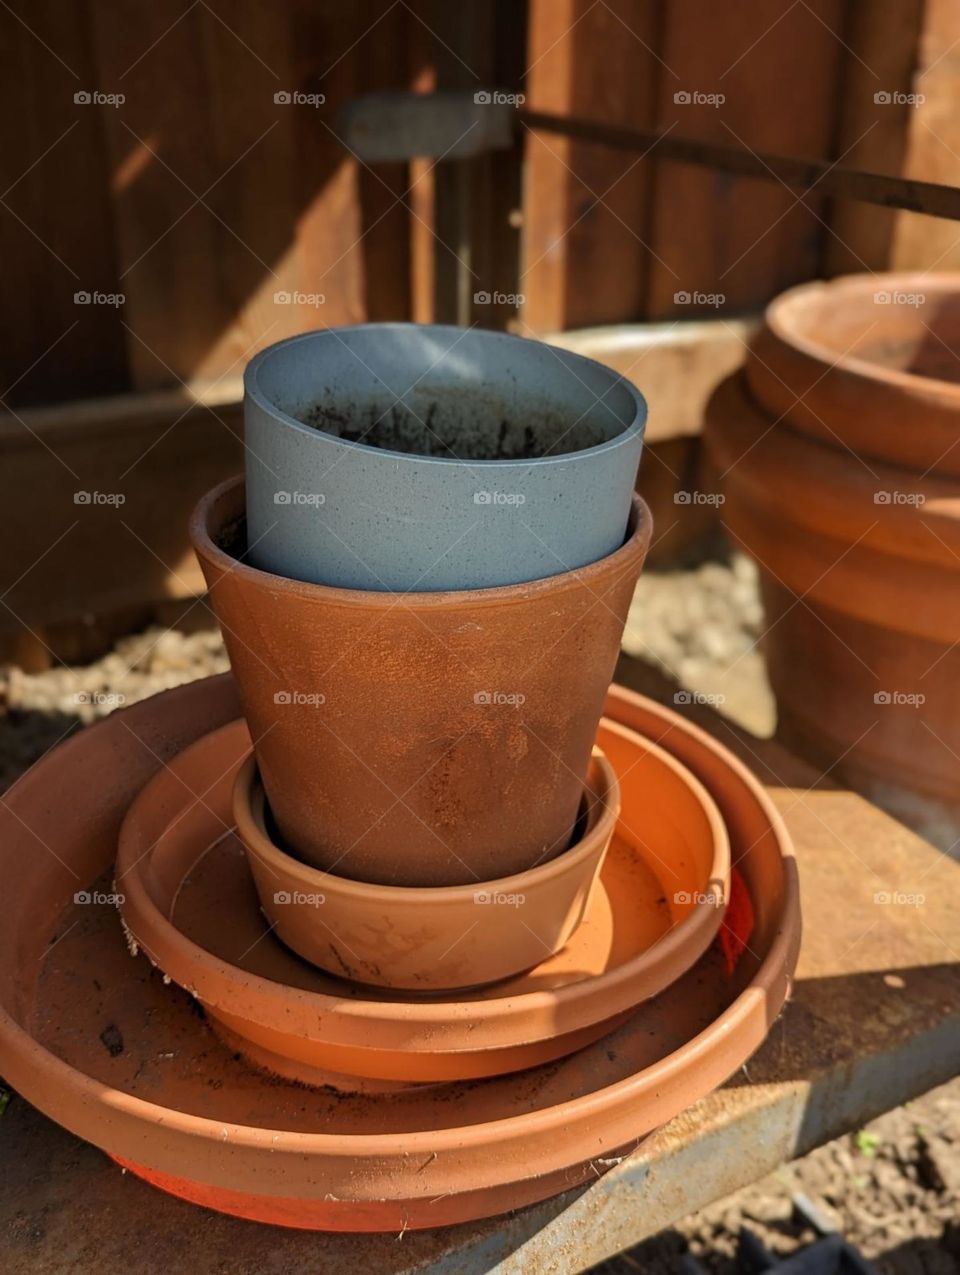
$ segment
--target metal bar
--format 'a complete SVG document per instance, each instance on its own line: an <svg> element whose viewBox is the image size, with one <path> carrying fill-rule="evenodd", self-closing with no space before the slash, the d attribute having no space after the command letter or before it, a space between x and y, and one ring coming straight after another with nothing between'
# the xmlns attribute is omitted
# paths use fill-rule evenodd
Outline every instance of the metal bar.
<svg viewBox="0 0 960 1275"><path fill-rule="evenodd" d="M762 153L739 147L651 129L635 129L513 107L510 95L491 90L473 93L453 91L432 95L400 93L365 95L348 102L340 124L349 145L368 162L409 159L418 156L466 157L511 148L516 130L524 128L636 153L655 152L657 157L770 181L779 181L803 195L815 187L820 195L838 197L960 222L960 187L844 168L828 160L812 160Z"/></svg>
<svg viewBox="0 0 960 1275"><path fill-rule="evenodd" d="M633 129L520 109L517 116L522 125L533 130L551 132L565 137L633 152L655 149L657 157L719 169L765 180L778 180L805 193L815 186L819 194L845 198L952 220L960 220L960 188L839 167L830 162L764 154L737 147L650 130Z"/></svg>

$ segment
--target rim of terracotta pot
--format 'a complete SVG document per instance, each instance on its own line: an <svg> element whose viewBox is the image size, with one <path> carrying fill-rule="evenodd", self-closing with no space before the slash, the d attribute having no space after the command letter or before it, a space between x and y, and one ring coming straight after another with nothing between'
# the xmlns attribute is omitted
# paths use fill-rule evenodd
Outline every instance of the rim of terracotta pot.
<svg viewBox="0 0 960 1275"><path fill-rule="evenodd" d="M933 564L956 572L960 566L960 493L955 481L921 475L875 459L866 468L848 453L806 433L782 428L750 397L743 374L738 372L719 384L707 406L707 446L723 469L722 481L734 485L755 504L769 509L783 524L805 527L838 542L838 553L855 542L906 561ZM878 493L890 495L890 501L877 500Z"/></svg>
<svg viewBox="0 0 960 1275"><path fill-rule="evenodd" d="M875 274L871 272L846 275L829 280L816 280L796 285L782 292L769 303L765 312L765 321L772 334L786 345L797 349L829 370L839 366L879 384L956 400L960 408L960 383L893 368L853 354L847 354L815 338L808 325L828 307L834 311L848 298L861 302L876 295L878 291L950 295L960 300L960 272L929 273L905 272Z"/></svg>
<svg viewBox="0 0 960 1275"><path fill-rule="evenodd" d="M121 911L132 935L160 969L215 1010L261 1025L269 1031L294 1032L335 1045L381 1050L455 1054L508 1048L574 1032L608 1019L666 988L707 949L722 921L722 909L709 896L710 883L719 883L726 902L731 864L730 843L724 822L714 799L691 771L652 739L637 736L638 747L675 775L701 808L714 841L705 897L648 948L605 973L545 990L510 992L487 998L457 999L457 991L404 1000L394 993L391 999L376 1000L377 988L369 988L370 999L354 1000L328 993L290 987L242 969L205 950L180 931L155 903L144 881L134 838L136 811L128 810L120 830L116 870L126 898ZM203 748L208 738L202 735L171 762L175 774L189 766L192 754ZM148 789L162 788L167 778L165 769L146 784L140 799L147 803L154 799ZM599 732L634 733L605 718ZM236 729L236 722L217 728L218 737ZM257 998L257 1015L250 1014L251 996Z"/></svg>
<svg viewBox="0 0 960 1275"><path fill-rule="evenodd" d="M478 890L514 893L535 888L536 883L555 879L592 857L597 843L612 836L619 811L619 784L616 775L601 749L594 747L591 768L595 777L587 776L586 788L593 793L597 815L585 834L573 845L555 857L522 872L491 880L456 886L395 886L359 881L317 868L285 852L269 837L264 826L266 796L254 754L243 763L235 782L233 812L241 838L246 844L248 836L255 855L284 871L297 874L306 885L340 892L345 896L389 905L402 902L428 907L446 907L450 902L471 900Z"/></svg>
<svg viewBox="0 0 960 1275"><path fill-rule="evenodd" d="M631 570L645 557L652 534L652 517L646 502L638 495L634 495L624 544L613 553L589 565L530 582L486 588L461 590L395 592L353 589L307 583L263 571L228 553L216 541L225 526L243 516L245 481L243 475L237 475L217 485L201 498L189 519L189 533L195 552L221 573L233 572L255 584L304 599L356 608L384 609L392 599L399 599L420 609L433 610L520 605L543 595L587 587L612 575Z"/></svg>
<svg viewBox="0 0 960 1275"><path fill-rule="evenodd" d="M491 473L499 467L538 467L567 462L574 456L588 458L620 447L638 435L642 438L646 426L648 407L643 395L629 380L589 357L557 347L555 356L565 366L571 363L583 368L600 368L611 377L611 389L615 386L624 390L632 408L631 421L610 438L591 447L533 459L513 458L470 460L444 456L426 456L379 447L329 436L344 446L366 454L404 462L446 467L467 465ZM298 344L316 344L319 339L335 331L337 335L360 332L406 332L413 328L426 328L457 337L457 345L469 334L471 340L515 348L517 342L525 342L532 348L543 347L544 342L510 333L481 329L465 329L456 325L384 322L349 325L332 329L322 329L296 334L267 347L248 361L244 374L244 392L263 412L280 420L287 426L306 436L325 432L298 420L276 405L261 389L259 377L264 366L284 350Z"/></svg>
<svg viewBox="0 0 960 1275"><path fill-rule="evenodd" d="M151 1153L156 1171L182 1172L192 1145L229 1144L232 1168L249 1182L254 1162L264 1155L307 1167L311 1156L381 1165L385 1157L396 1156L405 1164L417 1152L426 1158L419 1179L423 1192L433 1191L437 1172L463 1190L495 1186L489 1165L485 1173L456 1168L465 1152L486 1150L497 1165L516 1147L538 1162L556 1155L557 1129L563 1127L563 1159L572 1166L595 1154L598 1120L621 1117L655 1095L660 1121L727 1077L760 1044L787 994L799 944L799 891L794 854L782 820L756 779L723 747L710 740L708 749L715 764L719 757L741 782L740 794L759 810L764 829L776 841L783 878L780 916L776 932L750 982L706 1028L658 1061L624 1079L552 1107L466 1127L354 1135L277 1131L176 1111L102 1083L79 1071L44 1047L0 1006L4 1071L23 1096L95 1145L112 1144L112 1152L132 1158L145 1153L144 1130L162 1128L169 1144L161 1154ZM70 763L89 747L91 735L111 726L111 717L59 746L15 785L5 802L27 804L32 794L47 805L48 772ZM610 704L628 718L649 715L652 708L639 698L617 691ZM200 702L197 683L167 693L166 711ZM667 710L657 710L654 718L694 740L696 730ZM261 1173L256 1188L266 1195L283 1197L282 1184ZM143 704L120 712L139 722ZM691 1092L689 1073L698 1076ZM205 1164L206 1177L217 1174Z"/></svg>

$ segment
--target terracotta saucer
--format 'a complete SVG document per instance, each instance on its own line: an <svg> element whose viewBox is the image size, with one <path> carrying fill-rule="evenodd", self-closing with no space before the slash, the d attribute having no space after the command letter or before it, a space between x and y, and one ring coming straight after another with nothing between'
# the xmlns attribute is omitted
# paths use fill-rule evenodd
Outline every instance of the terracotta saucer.
<svg viewBox="0 0 960 1275"><path fill-rule="evenodd" d="M715 945L668 993L645 1003L615 1032L557 1063L486 1081L349 1097L264 1077L225 1053L189 997L130 956L114 906L83 894L99 877L101 891L111 889L113 846L123 812L145 781L186 743L238 713L230 681L225 677L180 688L116 714L55 749L12 789L0 811L0 868L5 884L8 923L0 928L0 1072L28 1101L153 1184L196 1203L255 1220L315 1229L399 1231L468 1221L531 1203L595 1177L609 1160L731 1075L760 1045L785 1000L799 945L798 888L794 860L783 825L758 782L724 749L668 711L631 696L614 695L607 709L666 740L710 786L733 833L734 854L753 903L755 922L748 947L731 975Z"/></svg>
<svg viewBox="0 0 960 1275"><path fill-rule="evenodd" d="M115 880L128 933L164 973L197 996L219 1031L254 1062L287 1077L357 1090L355 1079L423 1083L501 1074L562 1056L609 1031L610 1022L673 982L704 952L719 927L729 879L730 845L717 807L700 783L667 752L613 722L602 722L597 743L614 751L614 768L625 775L620 819L583 920L564 949L521 975L467 992L417 997L340 979L299 959L279 941L260 907L241 841L232 828L231 798L235 775L250 751L249 735L242 719L197 741L159 772L129 808L119 840Z"/></svg>

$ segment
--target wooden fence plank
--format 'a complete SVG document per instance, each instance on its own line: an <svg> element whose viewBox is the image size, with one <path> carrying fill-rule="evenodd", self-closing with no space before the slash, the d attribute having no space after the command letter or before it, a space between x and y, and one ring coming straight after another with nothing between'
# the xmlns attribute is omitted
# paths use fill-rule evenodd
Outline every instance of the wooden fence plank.
<svg viewBox="0 0 960 1275"><path fill-rule="evenodd" d="M667 70L660 80L658 126L696 136L788 155L823 157L831 153L842 42L840 0L813 0L787 7L765 0L742 0L738 5L719 5L713 0L676 0L666 7L666 26L661 51ZM683 297L723 297L727 312L756 307L790 284L817 275L823 225L781 185L663 161L656 164L653 247L661 260L652 262L648 317L716 312L717 304L684 301ZM817 211L820 200L810 196L809 205Z"/></svg>
<svg viewBox="0 0 960 1275"><path fill-rule="evenodd" d="M31 4L26 0L14 0L0 8L0 257L4 263L0 310L4 339L0 360L0 392L13 407L73 394L89 394L124 388L126 381L125 341L117 307L104 304L77 305L76 292L115 294L118 288L108 185L108 168L102 131L104 115L115 113L112 107L74 100L74 96L106 87L98 83L87 37L85 5L76 3Z"/></svg>
<svg viewBox="0 0 960 1275"><path fill-rule="evenodd" d="M846 154L844 165L897 176L903 174L912 109L908 102L916 67L924 0L851 0L842 71L843 92L839 101L837 152ZM824 238L824 275L831 276L869 269L879 271L889 268L895 231L901 213L853 201L832 201L825 217L832 231ZM890 100L877 102L878 93ZM929 172L912 174L929 178Z"/></svg>
<svg viewBox="0 0 960 1275"><path fill-rule="evenodd" d="M907 147L903 167L904 176L923 178L956 186L960 185L960 116L957 105L960 100L960 9L955 0L926 0L919 46L917 70L911 88L924 99L909 110ZM955 223L904 213L897 216L891 251L890 269L960 270L960 231Z"/></svg>
<svg viewBox="0 0 960 1275"><path fill-rule="evenodd" d="M643 317L648 264L647 229L650 163L604 148L537 133L527 136L523 241L520 289L526 298L521 317L528 330L545 331ZM526 87L528 107L612 123L649 125L653 123L657 83L663 71L656 52L660 6L646 0L612 0L598 5L586 0L531 0Z"/></svg>

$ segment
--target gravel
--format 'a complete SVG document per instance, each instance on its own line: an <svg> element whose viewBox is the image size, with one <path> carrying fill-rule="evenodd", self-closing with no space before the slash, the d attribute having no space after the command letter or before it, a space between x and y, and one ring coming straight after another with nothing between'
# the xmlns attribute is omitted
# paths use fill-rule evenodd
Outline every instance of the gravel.
<svg viewBox="0 0 960 1275"><path fill-rule="evenodd" d="M59 666L38 674L28 674L13 665L0 667L0 791L5 788L53 746L79 727L90 723L115 709L188 681L226 671L229 665L218 629L188 634L156 627L120 640L112 651L99 661L85 666Z"/></svg>
<svg viewBox="0 0 960 1275"><path fill-rule="evenodd" d="M708 561L691 570L647 571L641 576L629 614L623 642L624 651L659 667L691 692L759 737L771 737L775 724L775 707L759 646L763 620L755 564L743 555L733 555L728 562Z"/></svg>

